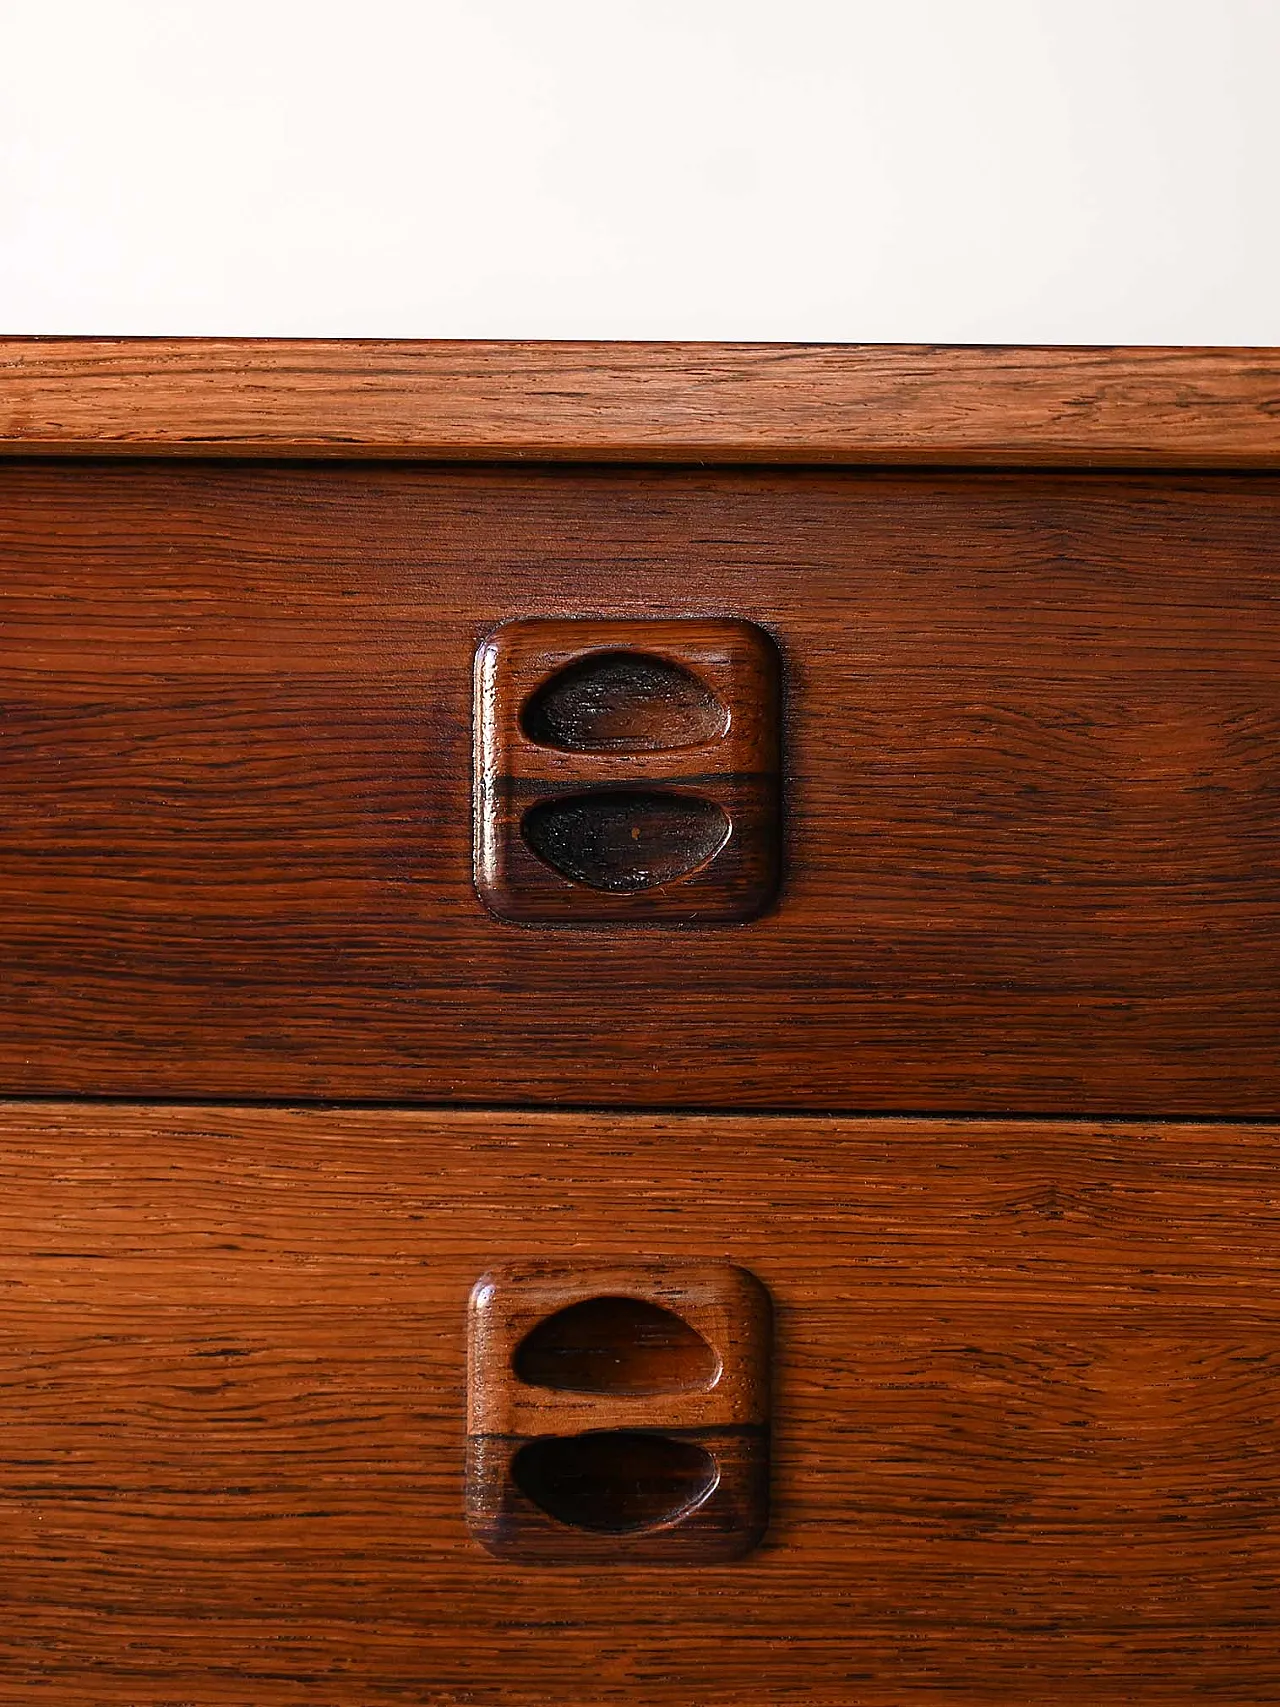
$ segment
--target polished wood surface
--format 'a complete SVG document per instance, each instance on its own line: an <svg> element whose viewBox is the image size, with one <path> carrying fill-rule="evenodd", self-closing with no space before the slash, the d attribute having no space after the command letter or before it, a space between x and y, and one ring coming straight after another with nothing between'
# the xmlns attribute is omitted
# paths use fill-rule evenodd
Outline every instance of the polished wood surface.
<svg viewBox="0 0 1280 1707"><path fill-rule="evenodd" d="M41 338L0 340L0 448L27 454L185 454L566 459L643 461L1280 467L1280 349L1066 348L666 343L521 343Z"/></svg>
<svg viewBox="0 0 1280 1707"><path fill-rule="evenodd" d="M1 472L0 952L5 970L0 1089L28 1093L778 1107L1275 1114L1280 1105L1280 482L1264 476L22 463ZM732 614L772 633L785 666L785 882L771 913L742 927L522 928L493 919L472 886L472 658L485 634L514 615L649 617Z"/></svg>
<svg viewBox="0 0 1280 1707"><path fill-rule="evenodd" d="M409 1700L423 1707L901 1707L902 1702L1259 1703L1280 1701L1280 1130L1263 1126L251 1110L27 1105L4 1108L0 1208L0 1552L5 1564L0 1701L76 1707L335 1707ZM629 1263L741 1262L767 1284L777 1310L773 1522L762 1548L734 1564L699 1567L512 1566L488 1557L466 1534L463 1509L467 1298L475 1279L497 1262Z"/></svg>

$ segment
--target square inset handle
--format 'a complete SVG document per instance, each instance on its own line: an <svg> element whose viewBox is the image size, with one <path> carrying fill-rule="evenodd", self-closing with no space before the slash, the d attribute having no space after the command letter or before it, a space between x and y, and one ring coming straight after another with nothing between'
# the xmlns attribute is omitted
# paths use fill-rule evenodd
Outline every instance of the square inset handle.
<svg viewBox="0 0 1280 1707"><path fill-rule="evenodd" d="M779 665L770 637L750 623L722 619L619 621L537 619L507 623L488 638L477 653L475 695L475 882L481 897L499 917L529 923L591 923L615 921L721 922L746 919L764 910L776 889L779 866Z"/></svg>
<svg viewBox="0 0 1280 1707"><path fill-rule="evenodd" d="M735 1558L760 1542L768 1520L771 1309L766 1291L750 1273L732 1265L645 1265L570 1270L538 1264L486 1274L472 1292L469 1334L467 1504L468 1527L487 1549L501 1557L566 1562L591 1559L689 1563Z"/></svg>

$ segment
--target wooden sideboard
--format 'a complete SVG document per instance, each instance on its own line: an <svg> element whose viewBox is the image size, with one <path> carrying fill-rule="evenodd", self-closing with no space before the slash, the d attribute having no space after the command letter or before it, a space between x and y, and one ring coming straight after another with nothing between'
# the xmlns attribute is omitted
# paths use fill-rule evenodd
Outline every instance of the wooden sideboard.
<svg viewBox="0 0 1280 1707"><path fill-rule="evenodd" d="M72 1707L898 1707L905 1703L1280 1703L1280 351L0 340L0 1358L1 1701Z"/></svg>

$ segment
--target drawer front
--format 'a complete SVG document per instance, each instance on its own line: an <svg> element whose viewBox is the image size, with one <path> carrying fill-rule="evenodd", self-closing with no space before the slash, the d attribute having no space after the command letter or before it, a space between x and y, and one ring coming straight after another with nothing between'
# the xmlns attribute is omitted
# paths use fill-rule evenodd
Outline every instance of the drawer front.
<svg viewBox="0 0 1280 1707"><path fill-rule="evenodd" d="M0 949L6 972L0 1086L13 1093L949 1110L1274 1115L1280 1103L1280 484L1275 477L532 468L11 463L1 471ZM477 645L499 622L528 617L729 618L756 624L776 641L784 676L782 886L769 911L742 924L513 924L487 912L472 884L472 668Z"/></svg>
<svg viewBox="0 0 1280 1707"><path fill-rule="evenodd" d="M77 1707L411 1701L442 1707L664 1707L1018 1700L1028 1704L1280 1700L1280 1200L1276 1129L1257 1126L181 1109L47 1105L2 1110L0 1525L6 1609L0 1624L0 1700ZM607 1287L618 1264L694 1273L714 1312L719 1264L741 1265L767 1287L773 1302L772 1518L763 1544L734 1562L509 1560L486 1553L464 1527L467 1293L484 1271L541 1262Z"/></svg>

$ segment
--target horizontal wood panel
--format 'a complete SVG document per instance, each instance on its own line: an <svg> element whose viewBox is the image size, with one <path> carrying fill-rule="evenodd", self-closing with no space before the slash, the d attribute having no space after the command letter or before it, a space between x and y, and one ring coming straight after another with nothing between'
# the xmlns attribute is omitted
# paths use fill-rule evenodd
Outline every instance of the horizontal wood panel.
<svg viewBox="0 0 1280 1707"><path fill-rule="evenodd" d="M0 448L28 454L276 454L727 462L980 463L1280 467L1280 349L943 347L937 346L450 342L44 338L0 340Z"/></svg>
<svg viewBox="0 0 1280 1707"><path fill-rule="evenodd" d="M415 1701L425 1706L830 1707L932 1700L1105 1703L1280 1700L1280 1163L1276 1128L1239 1126L165 1109L11 1105L0 1111L0 1537L7 1613L0 1623L0 1700L83 1707ZM494 1263L532 1258L598 1263L727 1260L751 1268L771 1289L776 1315L773 1525L762 1549L735 1564L695 1568L514 1566L483 1554L463 1528L466 1301L471 1284Z"/></svg>
<svg viewBox="0 0 1280 1707"><path fill-rule="evenodd" d="M0 958L0 1089L24 1093L945 1110L1274 1115L1280 1108L1280 488L1269 477L29 463L0 470ZM471 659L483 634L514 615L738 616L775 636L785 671L785 881L773 912L742 927L530 929L496 921L478 901L471 878Z"/></svg>

